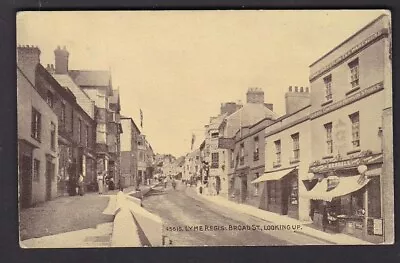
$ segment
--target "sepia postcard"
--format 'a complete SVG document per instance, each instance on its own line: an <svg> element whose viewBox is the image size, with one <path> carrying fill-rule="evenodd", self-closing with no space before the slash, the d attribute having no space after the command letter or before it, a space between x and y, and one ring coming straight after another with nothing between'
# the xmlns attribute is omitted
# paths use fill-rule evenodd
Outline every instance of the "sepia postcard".
<svg viewBox="0 0 400 263"><path fill-rule="evenodd" d="M394 194L392 96L392 41L391 12L386 10L219 10L171 11L21 11L17 13L17 41L16 52L18 145L19 235L22 248L263 246L334 245L377 245L394 243Z"/></svg>

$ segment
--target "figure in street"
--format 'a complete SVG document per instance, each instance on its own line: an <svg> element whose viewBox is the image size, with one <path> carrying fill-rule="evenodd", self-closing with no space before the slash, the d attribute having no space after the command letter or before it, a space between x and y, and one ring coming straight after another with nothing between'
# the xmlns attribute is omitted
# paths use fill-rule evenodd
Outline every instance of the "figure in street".
<svg viewBox="0 0 400 263"><path fill-rule="evenodd" d="M100 172L97 177L97 181L98 185L99 194L103 194L104 188L104 179L106 172L107 171L102 171L104 172Z"/></svg>

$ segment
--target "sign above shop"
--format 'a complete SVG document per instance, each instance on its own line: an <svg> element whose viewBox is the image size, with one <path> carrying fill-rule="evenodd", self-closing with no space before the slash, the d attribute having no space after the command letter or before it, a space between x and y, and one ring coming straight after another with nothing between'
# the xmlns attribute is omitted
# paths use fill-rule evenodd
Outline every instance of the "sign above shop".
<svg viewBox="0 0 400 263"><path fill-rule="evenodd" d="M235 145L235 140L232 138L219 138L218 143L218 148L225 149L234 149Z"/></svg>
<svg viewBox="0 0 400 263"><path fill-rule="evenodd" d="M342 159L341 156L337 156L331 159L327 160L315 161L311 164L309 168L309 172L314 173L323 173L328 172L333 170L337 170L349 168L356 168L361 164L365 165L369 164L374 163L380 159L378 158L382 155L381 153L375 154L368 150L360 152L357 156L352 156L352 158L346 159Z"/></svg>

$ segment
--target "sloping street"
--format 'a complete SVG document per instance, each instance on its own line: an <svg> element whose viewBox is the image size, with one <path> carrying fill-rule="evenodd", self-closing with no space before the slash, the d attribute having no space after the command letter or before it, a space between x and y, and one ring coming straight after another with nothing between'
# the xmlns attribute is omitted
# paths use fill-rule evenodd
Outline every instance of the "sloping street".
<svg viewBox="0 0 400 263"><path fill-rule="evenodd" d="M279 229L275 225L260 219L222 207L206 201L201 197L197 195L194 188L186 187L180 184L175 191L169 184L166 189L160 186L152 190L146 197L143 202L143 207L153 213L158 214L164 221L163 234L172 240L172 246L233 246L237 245L252 246L261 246L265 245L274 246L307 244L326 245L330 243L299 233L295 233L291 231Z"/></svg>

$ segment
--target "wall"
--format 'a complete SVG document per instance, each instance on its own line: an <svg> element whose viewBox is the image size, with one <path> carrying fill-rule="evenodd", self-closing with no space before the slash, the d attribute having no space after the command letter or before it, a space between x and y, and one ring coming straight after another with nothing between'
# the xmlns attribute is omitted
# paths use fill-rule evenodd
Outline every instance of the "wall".
<svg viewBox="0 0 400 263"><path fill-rule="evenodd" d="M302 110L290 116L286 116L280 123L280 121L266 128L265 147L265 171L270 171L281 170L287 168L294 167L298 167L299 214L299 218L302 220L308 219L309 209L309 199L304 198L300 195L306 190L302 180L308 179L308 173L309 165L311 162L311 149L310 145L314 145L315 142L311 143L310 121L306 118L310 112L310 107L307 107ZM291 162L293 158L293 141L291 135L299 132L299 138L300 158L298 162ZM274 167L274 162L276 162L275 140L281 140L281 163L279 167ZM305 119L305 121L297 123L299 119ZM283 122L285 129L281 130L282 124ZM279 131L276 133L273 131ZM292 122L293 126L290 125Z"/></svg>
<svg viewBox="0 0 400 263"><path fill-rule="evenodd" d="M17 107L18 129L18 138L27 140L30 143L36 147L33 151L32 158L40 161L40 176L38 181L32 180L32 204L45 201L46 193L46 180L45 176L46 166L46 155L51 156L52 162L55 166L54 172L58 172L58 159L57 155L58 149L58 143L55 139L55 149L51 150L50 134L51 122L56 126L56 132L55 136L57 139L58 122L57 117L48 104L44 101L33 87L32 83L28 82L21 72L17 68ZM32 106L41 113L41 138L40 143L31 137L31 126ZM55 173L51 185L51 196L54 197L57 193L57 183Z"/></svg>

